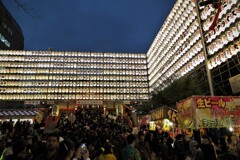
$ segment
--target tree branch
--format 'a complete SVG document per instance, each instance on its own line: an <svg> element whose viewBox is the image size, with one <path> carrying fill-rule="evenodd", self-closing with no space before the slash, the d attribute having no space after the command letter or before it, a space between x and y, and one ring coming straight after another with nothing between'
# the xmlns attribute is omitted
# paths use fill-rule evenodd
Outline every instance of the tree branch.
<svg viewBox="0 0 240 160"><path fill-rule="evenodd" d="M13 1L17 4L18 8L22 9L23 11L29 15L34 18L39 18L39 16L37 16L33 15L31 11L35 9L34 8L30 8L27 3L28 2L24 2L21 0L15 0Z"/></svg>

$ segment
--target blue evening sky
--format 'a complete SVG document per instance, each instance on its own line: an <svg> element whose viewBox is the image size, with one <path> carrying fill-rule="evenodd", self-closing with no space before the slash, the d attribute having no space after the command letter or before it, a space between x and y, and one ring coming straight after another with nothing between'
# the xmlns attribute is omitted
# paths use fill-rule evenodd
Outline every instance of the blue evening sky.
<svg viewBox="0 0 240 160"><path fill-rule="evenodd" d="M32 16L27 14L16 5L13 0L2 0L3 2L14 17L22 29L25 40L25 50L46 50L50 47L57 51L70 51L93 52L113 52L146 53L151 45L160 28L173 7L175 0L22 0L22 2L26 2Z"/></svg>

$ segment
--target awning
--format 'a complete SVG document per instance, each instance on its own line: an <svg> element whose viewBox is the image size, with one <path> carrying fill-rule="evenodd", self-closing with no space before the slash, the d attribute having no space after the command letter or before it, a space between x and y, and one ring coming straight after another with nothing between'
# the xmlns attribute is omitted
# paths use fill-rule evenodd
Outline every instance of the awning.
<svg viewBox="0 0 240 160"><path fill-rule="evenodd" d="M22 111L17 110L15 111L0 111L0 116L36 116L38 113L38 111L32 110L26 111L20 110Z"/></svg>

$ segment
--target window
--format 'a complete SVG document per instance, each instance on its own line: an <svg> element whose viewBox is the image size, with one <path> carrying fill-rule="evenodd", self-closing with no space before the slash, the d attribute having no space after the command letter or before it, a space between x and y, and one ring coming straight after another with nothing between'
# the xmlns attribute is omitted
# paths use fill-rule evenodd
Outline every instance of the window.
<svg viewBox="0 0 240 160"><path fill-rule="evenodd" d="M0 40L8 47L10 47L10 43L0 32Z"/></svg>

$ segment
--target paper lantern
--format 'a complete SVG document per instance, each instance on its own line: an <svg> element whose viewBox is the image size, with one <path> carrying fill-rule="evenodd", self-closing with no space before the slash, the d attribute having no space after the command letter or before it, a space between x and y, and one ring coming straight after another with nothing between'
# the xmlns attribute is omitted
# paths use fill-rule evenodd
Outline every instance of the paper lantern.
<svg viewBox="0 0 240 160"><path fill-rule="evenodd" d="M239 46L236 44L234 44L230 46L230 50L232 54L232 55L236 55L239 50Z"/></svg>
<svg viewBox="0 0 240 160"><path fill-rule="evenodd" d="M209 62L210 64L210 68L213 68L217 66L217 64L215 62L214 58L211 58Z"/></svg>
<svg viewBox="0 0 240 160"><path fill-rule="evenodd" d="M232 57L232 53L231 52L227 47L224 51L227 58L231 58Z"/></svg>
<svg viewBox="0 0 240 160"><path fill-rule="evenodd" d="M234 37L233 32L230 30L228 31L227 31L226 35L227 33L227 38L229 42L233 41Z"/></svg>
<svg viewBox="0 0 240 160"><path fill-rule="evenodd" d="M231 28L233 35L233 37L237 38L238 36L239 38L239 32L237 28L238 27L233 27Z"/></svg>
<svg viewBox="0 0 240 160"><path fill-rule="evenodd" d="M222 62L225 62L227 58L225 52L220 52L220 58Z"/></svg>

